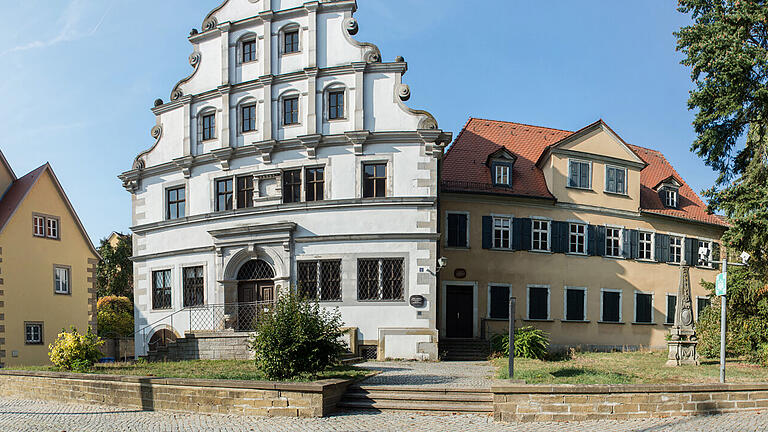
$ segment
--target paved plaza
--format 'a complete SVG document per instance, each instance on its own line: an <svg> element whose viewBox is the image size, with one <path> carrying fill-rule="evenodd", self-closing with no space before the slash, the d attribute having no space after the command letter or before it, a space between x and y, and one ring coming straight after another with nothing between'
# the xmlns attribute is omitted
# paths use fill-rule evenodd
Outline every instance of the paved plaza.
<svg viewBox="0 0 768 432"><path fill-rule="evenodd" d="M391 361L387 362L368 362L355 365L363 368L380 371L379 375L367 379L362 383L367 386L372 385L402 386L438 387L461 388L486 388L490 389L495 372L495 368L487 361L479 362L408 362Z"/></svg>
<svg viewBox="0 0 768 432"><path fill-rule="evenodd" d="M212 431L216 432L303 431L372 431L380 432L427 431L454 432L480 431L559 432L571 431L630 432L686 431L707 432L736 431L768 431L768 413L740 413L706 417L692 417L618 422L608 421L573 423L544 423L506 424L494 423L490 417L469 415L453 416L427 416L393 413L350 412L322 419L301 419L246 417L215 415L199 415L153 412L144 412L116 408L0 398L0 431L27 432L146 432Z"/></svg>

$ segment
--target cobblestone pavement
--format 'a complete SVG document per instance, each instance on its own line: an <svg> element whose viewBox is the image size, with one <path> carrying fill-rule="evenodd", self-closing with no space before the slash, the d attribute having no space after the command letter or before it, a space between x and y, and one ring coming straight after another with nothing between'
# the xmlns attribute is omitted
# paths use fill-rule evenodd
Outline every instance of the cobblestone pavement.
<svg viewBox="0 0 768 432"><path fill-rule="evenodd" d="M356 365L363 368L381 371L382 373L364 381L363 385L390 385L465 388L490 388L495 369L488 361L474 362L404 362L392 361L390 362L367 362Z"/></svg>
<svg viewBox="0 0 768 432"><path fill-rule="evenodd" d="M235 432L282 431L311 432L322 431L361 431L392 432L425 431L456 432L474 431L567 432L595 431L606 432L682 432L761 431L768 430L768 413L740 413L715 416L626 421L622 422L610 421L572 423L542 423L508 424L494 423L490 417L466 415L456 416L426 416L395 413L350 412L322 419L300 419L245 417L217 415L199 415L137 411L107 407L68 404L0 398L0 432L101 432L105 431L128 432L168 432L191 431Z"/></svg>

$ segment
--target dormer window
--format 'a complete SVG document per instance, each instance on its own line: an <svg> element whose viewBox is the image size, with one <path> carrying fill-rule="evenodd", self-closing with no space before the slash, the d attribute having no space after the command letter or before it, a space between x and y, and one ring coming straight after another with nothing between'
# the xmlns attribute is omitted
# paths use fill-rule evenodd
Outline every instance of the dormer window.
<svg viewBox="0 0 768 432"><path fill-rule="evenodd" d="M573 160L569 160L569 174L568 187L582 189L591 189L591 163L586 161Z"/></svg>
<svg viewBox="0 0 768 432"><path fill-rule="evenodd" d="M512 180L512 170L517 158L518 157L505 148L502 148L488 156L486 163L490 170L494 186L502 186L507 187L511 186Z"/></svg>
<svg viewBox="0 0 768 432"><path fill-rule="evenodd" d="M678 198L678 191L674 189L664 189L663 192L664 199L664 203L665 207L672 208L677 208Z"/></svg>
<svg viewBox="0 0 768 432"><path fill-rule="evenodd" d="M510 182L509 183L510 173L510 167L507 165L496 164L495 167L495 185L501 185L508 186Z"/></svg>

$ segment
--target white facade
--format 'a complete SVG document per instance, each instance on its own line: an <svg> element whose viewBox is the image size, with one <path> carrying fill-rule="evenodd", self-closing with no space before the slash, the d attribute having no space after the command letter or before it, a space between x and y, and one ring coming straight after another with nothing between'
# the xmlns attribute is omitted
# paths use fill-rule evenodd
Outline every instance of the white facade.
<svg viewBox="0 0 768 432"><path fill-rule="evenodd" d="M157 101L153 110L157 120L152 132L155 144L137 157L131 170L119 176L133 196L136 328L151 333L165 327L181 337L190 327L183 303L183 268L203 267L205 305L238 303L238 270L247 262L258 258L273 268L275 291L298 285L297 263L309 260L341 260L341 297L321 304L339 308L346 326L357 329L358 344L378 346L378 358L437 359L436 303L437 206L438 160L451 135L440 130L431 114L406 107L410 89L401 80L408 67L402 59L383 64L378 47L352 39L358 28L352 15L357 6L355 0L327 0L307 2L291 0L228 0L205 17L201 32L193 31L189 39L195 49L189 60L195 70L173 88L170 102ZM358 300L358 259L402 259L402 296L384 301ZM383 196L365 196L364 164L382 163L387 169ZM171 304L160 310L153 309L153 273L170 270ZM322 200L310 200L307 182L307 168L323 167ZM285 171L302 169L298 203L284 197ZM217 184L227 178L233 179L233 208L218 205ZM242 192L252 197L252 205L238 209L237 177L250 177L254 189ZM169 189L184 188L184 213L175 216L169 209ZM147 352L143 337L136 337L137 356ZM411 306L409 298L419 295L426 299L422 307ZM297 98L298 112L284 100ZM253 106L253 118L242 109ZM296 123L285 121L296 115Z"/></svg>

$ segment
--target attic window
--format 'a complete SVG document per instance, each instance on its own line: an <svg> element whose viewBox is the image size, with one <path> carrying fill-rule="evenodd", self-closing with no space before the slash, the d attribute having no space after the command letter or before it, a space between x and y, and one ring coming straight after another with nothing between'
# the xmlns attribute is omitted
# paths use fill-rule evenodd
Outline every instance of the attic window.
<svg viewBox="0 0 768 432"><path fill-rule="evenodd" d="M510 168L508 165L498 164L495 167L495 179L494 184L499 185L510 186Z"/></svg>
<svg viewBox="0 0 768 432"><path fill-rule="evenodd" d="M674 189L669 188L663 189L664 206L670 208L677 208L678 196L678 191Z"/></svg>

